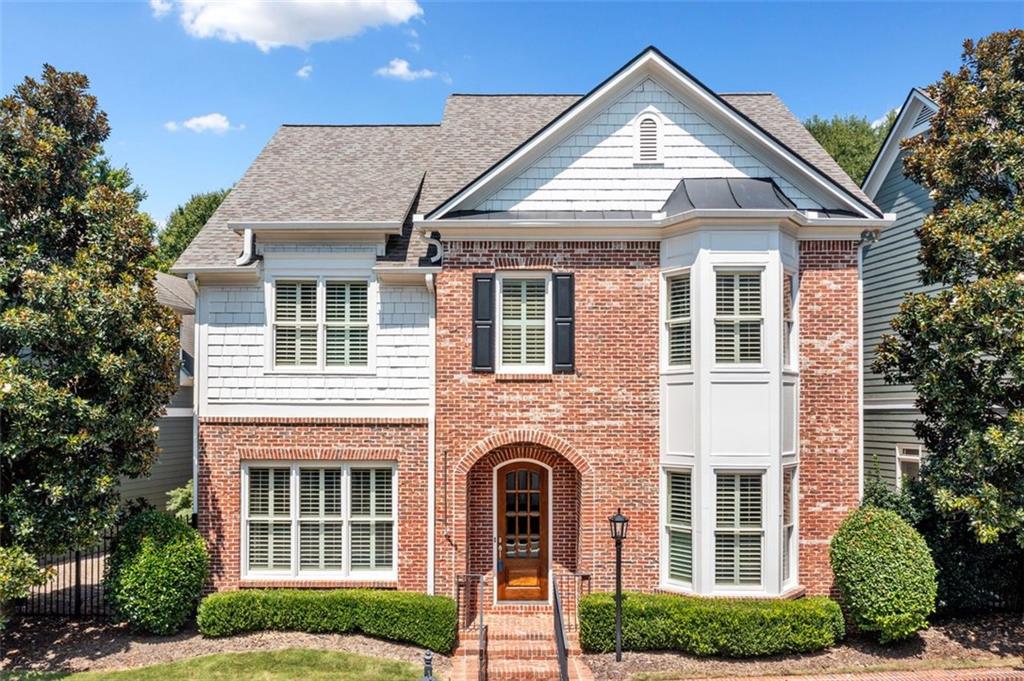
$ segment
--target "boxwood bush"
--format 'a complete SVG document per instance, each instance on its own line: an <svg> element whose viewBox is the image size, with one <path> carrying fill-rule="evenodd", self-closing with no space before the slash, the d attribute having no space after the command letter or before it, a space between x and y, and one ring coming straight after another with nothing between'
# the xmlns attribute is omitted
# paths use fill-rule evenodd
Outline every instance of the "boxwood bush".
<svg viewBox="0 0 1024 681"><path fill-rule="evenodd" d="M406 592L360 589L331 590L327 591L274 589L221 592L206 597L200 604L197 621L203 636L216 637L261 630L284 630L317 633L337 633L358 632L391 640L413 643L437 652L449 653L455 645L457 616L455 601L448 597Z"/></svg>
<svg viewBox="0 0 1024 681"><path fill-rule="evenodd" d="M627 650L673 650L701 656L718 655L733 657L748 657L821 650L838 642L845 634L844 620L839 604L826 598L815 597L792 600L748 600L718 599L662 594L627 593L623 594L623 648ZM601 593L585 596L579 603L580 642L584 649L593 652L606 652L614 649L614 625L615 603L613 594Z"/></svg>
<svg viewBox="0 0 1024 681"><path fill-rule="evenodd" d="M197 531L185 523L163 512L149 509L131 517L118 534L107 562L107 575L105 582L108 598L116 613L135 630L156 634L167 635L176 632L193 612L208 574L208 557L204 541Z"/></svg>
<svg viewBox="0 0 1024 681"><path fill-rule="evenodd" d="M927 618L934 612L937 592L936 569L927 545L921 535L895 512L875 507L865 507L854 511L846 518L831 542L830 553L833 572L845 606L857 627L864 631L878 633L883 643L905 638L928 626Z"/></svg>

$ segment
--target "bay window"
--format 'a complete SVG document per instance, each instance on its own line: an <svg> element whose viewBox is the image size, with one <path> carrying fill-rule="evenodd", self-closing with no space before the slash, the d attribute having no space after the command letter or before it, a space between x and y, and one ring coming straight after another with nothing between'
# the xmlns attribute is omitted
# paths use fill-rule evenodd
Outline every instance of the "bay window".
<svg viewBox="0 0 1024 681"><path fill-rule="evenodd" d="M667 575L670 582L693 583L693 511L692 476L689 471L667 471L666 476L666 484L667 498L665 524L665 539L667 547Z"/></svg>
<svg viewBox="0 0 1024 681"><path fill-rule="evenodd" d="M683 366L690 365L692 360L691 294L691 284L689 271L672 276L667 279L667 302L666 317L668 365L673 366Z"/></svg>
<svg viewBox="0 0 1024 681"><path fill-rule="evenodd" d="M715 561L715 583L719 585L748 586L760 586L762 582L763 511L762 475L758 473L720 473L716 475Z"/></svg>
<svg viewBox="0 0 1024 681"><path fill-rule="evenodd" d="M354 464L309 462L288 464L244 464L243 469L243 575L250 578L357 578L392 579L396 577L396 470L394 464Z"/></svg>
<svg viewBox="0 0 1024 681"><path fill-rule="evenodd" d="M714 331L715 329L715 361L720 364L760 364L762 360L762 329L764 319L762 305L762 272L734 272L718 271L716 277Z"/></svg>

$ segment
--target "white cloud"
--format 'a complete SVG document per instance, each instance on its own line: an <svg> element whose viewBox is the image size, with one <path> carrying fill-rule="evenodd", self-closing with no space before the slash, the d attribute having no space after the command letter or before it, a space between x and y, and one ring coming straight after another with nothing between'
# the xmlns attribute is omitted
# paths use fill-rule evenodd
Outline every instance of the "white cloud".
<svg viewBox="0 0 1024 681"><path fill-rule="evenodd" d="M406 35L412 40L406 45L415 52L419 52L421 49L421 44L419 40L419 35L417 29L411 28L405 31Z"/></svg>
<svg viewBox="0 0 1024 681"><path fill-rule="evenodd" d="M417 0L302 0L263 2L256 0L176 0L180 22L187 33L198 38L215 38L230 42L247 42L255 44L261 51L267 52L276 47L291 46L306 49L313 43L354 36L369 28L387 25L400 25L424 13ZM151 0L151 7L155 3L168 4L170 0Z"/></svg>
<svg viewBox="0 0 1024 681"><path fill-rule="evenodd" d="M307 64L303 66L296 72L296 76L301 79L308 79L312 75L313 69L312 65Z"/></svg>
<svg viewBox="0 0 1024 681"><path fill-rule="evenodd" d="M172 10L173 6L169 0L149 0L149 6L155 18L161 18L168 14Z"/></svg>
<svg viewBox="0 0 1024 681"><path fill-rule="evenodd" d="M437 73L429 69L423 69L415 70L411 69L408 61L400 58L394 58L385 66L376 69L374 73L379 76L398 79L408 81L435 77Z"/></svg>
<svg viewBox="0 0 1024 681"><path fill-rule="evenodd" d="M233 126L227 116L216 112L200 116L190 118L180 123L173 121L169 121L164 124L164 128L171 132L176 132L181 129L184 128L196 133L212 132L216 134L223 134L229 131L244 129L244 125Z"/></svg>
<svg viewBox="0 0 1024 681"><path fill-rule="evenodd" d="M871 126L873 129L877 129L887 122L889 116L894 113L898 113L899 109L898 107L894 107L877 119L871 122Z"/></svg>

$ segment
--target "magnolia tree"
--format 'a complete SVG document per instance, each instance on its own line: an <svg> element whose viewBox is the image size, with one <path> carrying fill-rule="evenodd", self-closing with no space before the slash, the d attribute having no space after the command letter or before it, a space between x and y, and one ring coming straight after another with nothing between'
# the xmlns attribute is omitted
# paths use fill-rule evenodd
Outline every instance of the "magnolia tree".
<svg viewBox="0 0 1024 681"><path fill-rule="evenodd" d="M945 75L927 91L939 106L929 134L904 141L906 175L928 189L935 206L920 228L922 281L938 290L908 295L892 323L894 332L882 341L876 367L890 382L914 384L923 420L916 427L930 454L922 475L941 512L966 515L978 539L985 544L1011 538L1024 548L1024 193L1024 31L1015 30L965 42L961 69Z"/></svg>
<svg viewBox="0 0 1024 681"><path fill-rule="evenodd" d="M118 505L117 478L145 474L157 456L156 420L175 390L178 355L175 316L156 302L151 271L143 265L153 252L151 219L139 211L140 196L126 171L112 169L101 155L101 145L110 133L106 116L87 92L87 77L45 67L40 81L28 78L0 102L0 543L0 558L18 555L18 569L0 565L0 574L25 574L23 552L49 553L87 544L112 523Z"/></svg>

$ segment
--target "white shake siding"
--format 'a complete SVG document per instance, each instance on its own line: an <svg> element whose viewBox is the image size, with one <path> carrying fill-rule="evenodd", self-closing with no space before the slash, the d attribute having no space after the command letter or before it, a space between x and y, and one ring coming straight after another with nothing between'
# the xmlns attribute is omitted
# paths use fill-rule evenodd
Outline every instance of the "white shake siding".
<svg viewBox="0 0 1024 681"><path fill-rule="evenodd" d="M621 210L658 211L680 180L685 178L772 177L788 197L802 209L820 206L653 80L647 79L605 110L583 125L527 169L476 207L482 210ZM662 164L635 164L635 122L640 113L654 112L661 122Z"/></svg>

